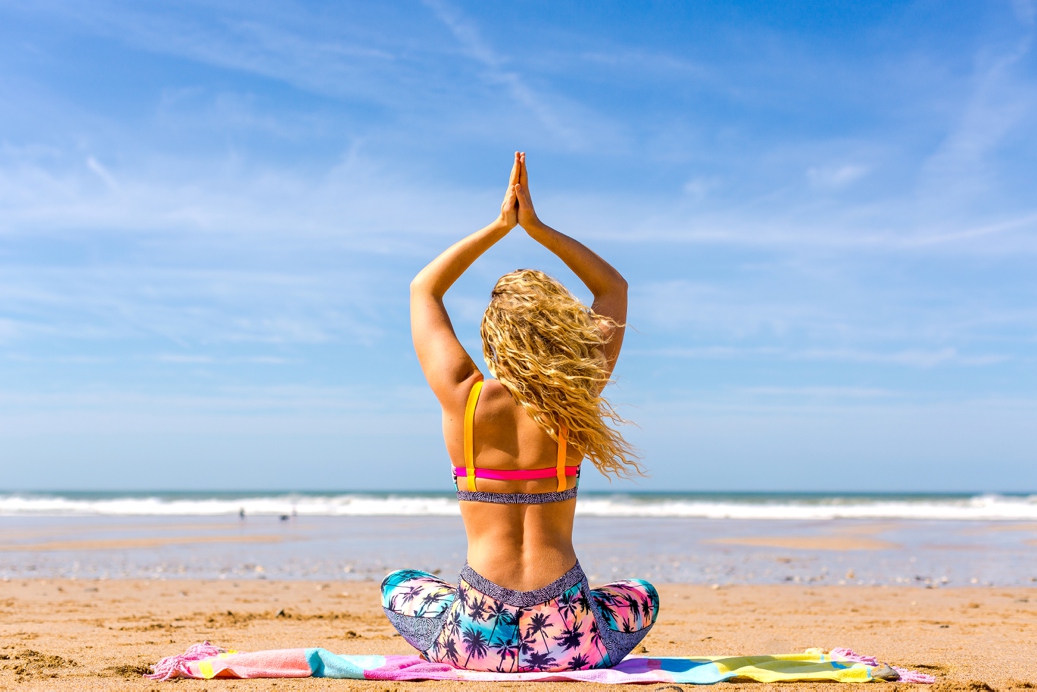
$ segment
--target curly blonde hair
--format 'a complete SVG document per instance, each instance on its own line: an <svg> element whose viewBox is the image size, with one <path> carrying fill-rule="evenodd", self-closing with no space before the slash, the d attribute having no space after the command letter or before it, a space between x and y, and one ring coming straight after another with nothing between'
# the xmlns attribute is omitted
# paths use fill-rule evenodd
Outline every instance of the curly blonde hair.
<svg viewBox="0 0 1037 692"><path fill-rule="evenodd" d="M608 477L626 477L644 474L636 452L620 433L606 424L606 420L619 424L626 423L600 393L610 380L603 348L607 340L598 323L612 321L588 309L559 282L539 270L521 269L505 275L498 280L481 323L484 356L490 371L545 432L556 440L560 422L568 428L568 441Z"/></svg>

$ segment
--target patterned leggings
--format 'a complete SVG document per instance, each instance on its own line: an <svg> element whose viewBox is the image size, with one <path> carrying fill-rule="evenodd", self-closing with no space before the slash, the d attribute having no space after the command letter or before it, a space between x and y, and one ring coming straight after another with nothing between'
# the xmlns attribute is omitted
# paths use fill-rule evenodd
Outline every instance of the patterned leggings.
<svg viewBox="0 0 1037 692"><path fill-rule="evenodd" d="M469 670L510 672L579 670L617 665L647 634L658 616L659 597L655 587L643 580L623 580L591 590L579 564L553 583L535 591L515 591L498 586L465 565L456 586L420 570L399 570L388 575L381 584L384 611L399 633L430 661L444 662Z"/></svg>

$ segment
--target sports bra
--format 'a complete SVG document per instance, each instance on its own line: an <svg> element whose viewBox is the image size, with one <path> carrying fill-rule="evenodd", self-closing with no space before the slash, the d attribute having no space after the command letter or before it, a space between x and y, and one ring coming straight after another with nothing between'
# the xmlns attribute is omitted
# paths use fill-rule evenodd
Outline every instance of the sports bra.
<svg viewBox="0 0 1037 692"><path fill-rule="evenodd" d="M565 501L577 497L580 465L566 466L567 436L568 431L564 424L560 425L556 466L547 468L518 470L481 469L474 466L474 416L478 400L484 383L480 379L473 386L469 394L464 415L464 467L453 467L454 482L458 500L502 504L543 504ZM505 493L477 491L477 478L500 480L525 480L546 478L557 477L557 491L541 493ZM576 486L565 490L567 476L576 476ZM462 489L460 481L463 477L466 490Z"/></svg>

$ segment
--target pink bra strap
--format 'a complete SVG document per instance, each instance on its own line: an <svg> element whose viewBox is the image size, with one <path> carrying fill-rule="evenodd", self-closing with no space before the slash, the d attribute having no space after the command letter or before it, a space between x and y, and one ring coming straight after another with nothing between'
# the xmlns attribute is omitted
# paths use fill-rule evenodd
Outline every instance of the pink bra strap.
<svg viewBox="0 0 1037 692"><path fill-rule="evenodd" d="M499 480L529 480L556 477L556 467L547 468L526 470L500 470L481 468L474 469L476 478ZM579 471L580 466L565 466L565 476L576 476ZM467 477L467 469L463 467L454 467L454 475L458 477Z"/></svg>

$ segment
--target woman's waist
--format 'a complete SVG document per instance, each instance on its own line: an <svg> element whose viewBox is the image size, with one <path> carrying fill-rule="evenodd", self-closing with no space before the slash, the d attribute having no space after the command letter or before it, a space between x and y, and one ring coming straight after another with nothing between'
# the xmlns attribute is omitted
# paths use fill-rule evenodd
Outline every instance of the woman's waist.
<svg viewBox="0 0 1037 692"><path fill-rule="evenodd" d="M477 573L486 580L500 586L517 592L537 590L555 582L563 576L571 572L578 563L575 552L570 544L566 549L555 546L543 547L538 554L510 555L498 549L485 550L470 544L467 557L467 568Z"/></svg>
<svg viewBox="0 0 1037 692"><path fill-rule="evenodd" d="M549 575L522 581L514 579L502 579L500 575L491 578L478 571L466 562L459 576L462 583L491 598L515 607L533 607L558 597L564 592L586 580L586 576L578 562L574 559L570 567L553 578Z"/></svg>
<svg viewBox="0 0 1037 692"><path fill-rule="evenodd" d="M524 505L477 502L461 502L460 506L468 540L468 560L472 567L488 578L508 587L520 590L532 582L540 582L529 588L537 588L557 577L573 566L575 557L572 540L576 500L562 502Z"/></svg>

